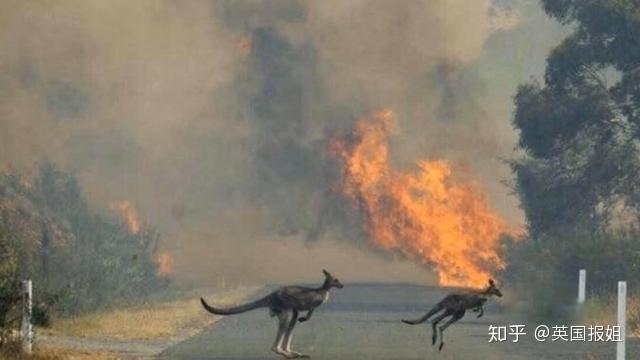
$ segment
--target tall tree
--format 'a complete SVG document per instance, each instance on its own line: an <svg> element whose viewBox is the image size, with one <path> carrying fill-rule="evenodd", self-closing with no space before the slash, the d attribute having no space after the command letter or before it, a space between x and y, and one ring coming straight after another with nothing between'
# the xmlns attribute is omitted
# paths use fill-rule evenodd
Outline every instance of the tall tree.
<svg viewBox="0 0 640 360"><path fill-rule="evenodd" d="M623 214L637 222L640 211L640 187L636 184L640 174L640 0L542 0L542 6L548 15L575 29L548 57L544 85L533 83L520 86L516 95L514 125L520 132L519 146L524 155L512 163L517 187L528 222L530 235L540 237L558 230L588 225L595 231L609 228L616 214Z"/></svg>

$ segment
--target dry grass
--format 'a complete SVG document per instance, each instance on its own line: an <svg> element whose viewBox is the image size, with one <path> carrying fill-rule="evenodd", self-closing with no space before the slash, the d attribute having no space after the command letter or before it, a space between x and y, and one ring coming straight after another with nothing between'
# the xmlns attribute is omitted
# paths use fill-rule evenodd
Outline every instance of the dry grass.
<svg viewBox="0 0 640 360"><path fill-rule="evenodd" d="M0 353L0 360L88 360L92 359L99 360L112 360L121 359L115 354L102 351L78 350L62 349L46 347L35 347L33 354L29 355L22 353L19 342L11 342L4 345Z"/></svg>
<svg viewBox="0 0 640 360"><path fill-rule="evenodd" d="M581 318L584 325L611 325L616 324L617 298L614 295L609 297L597 298L589 299L583 306L581 313ZM640 295L630 296L627 300L627 326L628 336L640 337Z"/></svg>
<svg viewBox="0 0 640 360"><path fill-rule="evenodd" d="M37 329L41 333L56 336L89 337L95 338L125 340L146 340L189 336L193 335L208 325L216 321L218 317L204 312L198 298L191 298L141 306L101 313L94 313L70 319L59 319L53 322L53 327L49 329ZM213 299L222 304L231 304L238 303L258 289L245 287L212 294L206 297Z"/></svg>
<svg viewBox="0 0 640 360"><path fill-rule="evenodd" d="M45 348L41 348L35 350L34 354L28 357L19 358L19 359L30 360L117 360L122 358L116 354L102 351L92 350L81 350L75 349L71 350L67 349Z"/></svg>

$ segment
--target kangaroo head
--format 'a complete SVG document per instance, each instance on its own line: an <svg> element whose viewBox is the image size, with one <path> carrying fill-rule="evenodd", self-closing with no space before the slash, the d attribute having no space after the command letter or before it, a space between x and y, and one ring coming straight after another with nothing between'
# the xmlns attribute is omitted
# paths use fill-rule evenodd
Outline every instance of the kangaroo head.
<svg viewBox="0 0 640 360"><path fill-rule="evenodd" d="M343 288L343 284L335 277L326 270L322 269L323 273L325 276L325 287L329 288L334 287L339 288Z"/></svg>
<svg viewBox="0 0 640 360"><path fill-rule="evenodd" d="M494 295L498 297L502 297L502 295L501 291L497 288L493 279L489 279L487 289L483 292L487 295Z"/></svg>

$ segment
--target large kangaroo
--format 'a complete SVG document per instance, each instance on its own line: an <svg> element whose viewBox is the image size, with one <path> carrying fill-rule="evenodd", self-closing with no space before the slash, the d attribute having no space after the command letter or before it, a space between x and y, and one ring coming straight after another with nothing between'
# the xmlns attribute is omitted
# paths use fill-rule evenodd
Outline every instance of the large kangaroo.
<svg viewBox="0 0 640 360"><path fill-rule="evenodd" d="M444 310L443 313L432 320L432 327L433 331L432 340L432 345L435 345L437 338L437 331L436 327L438 323L446 317L451 316L449 320L439 327L440 333L440 340L439 351L441 351L444 345L443 336L443 332L447 327L461 319L465 314L466 310L470 309L474 312L479 312L477 318L483 317L484 311L484 305L490 296L494 295L502 298L502 293L495 285L494 281L490 278L487 289L481 290L472 290L468 292L458 294L456 293L448 295L438 303L427 313L422 317L416 320L402 320L402 322L412 325L421 324L437 313Z"/></svg>
<svg viewBox="0 0 640 360"><path fill-rule="evenodd" d="M342 288L343 286L341 282L324 269L325 280L322 286L318 288L312 288L297 286L288 286L282 287L262 298L246 304L230 308L223 309L210 306L205 300L201 298L201 302L205 309L213 314L222 315L229 315L241 313L258 308L267 307L270 309L271 316L277 316L279 321L278 330L272 351L287 358L308 358L309 356L291 350L292 333L297 321L303 322L309 320L315 308L316 308L328 300L331 287ZM299 311L307 311L306 315L298 319Z"/></svg>

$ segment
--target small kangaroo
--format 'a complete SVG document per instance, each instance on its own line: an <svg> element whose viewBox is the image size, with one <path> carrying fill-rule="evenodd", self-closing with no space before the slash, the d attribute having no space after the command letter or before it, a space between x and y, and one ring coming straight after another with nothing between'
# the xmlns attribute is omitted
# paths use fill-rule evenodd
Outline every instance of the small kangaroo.
<svg viewBox="0 0 640 360"><path fill-rule="evenodd" d="M436 327L438 323L446 317L451 316L449 320L439 327L440 333L440 339L439 352L444 347L443 334L444 330L449 326L464 317L466 310L470 309L474 312L479 312L477 318L483 317L484 311L484 305L490 296L494 295L502 298L502 293L495 285L494 281L490 278L487 289L481 290L472 290L465 293L457 293L449 294L422 317L416 320L402 320L402 322L412 325L420 324L428 320L430 317L443 310L443 313L432 320L432 327L433 331L432 340L432 345L435 345L437 338L437 332Z"/></svg>
<svg viewBox="0 0 640 360"><path fill-rule="evenodd" d="M270 309L271 316L277 316L279 321L278 330L272 351L287 358L309 358L309 356L291 350L292 333L297 321L304 322L310 319L314 309L328 300L331 287L343 288L343 284L335 277L331 275L328 271L323 270L325 278L323 285L317 288L313 288L298 286L288 286L282 287L262 298L246 304L224 309L212 307L201 297L201 303L206 310L214 314L221 315L228 315L237 314L259 308L266 307ZM307 311L303 317L298 318L300 311Z"/></svg>

